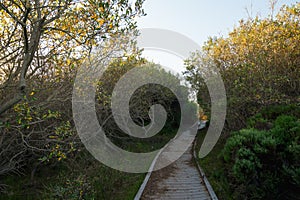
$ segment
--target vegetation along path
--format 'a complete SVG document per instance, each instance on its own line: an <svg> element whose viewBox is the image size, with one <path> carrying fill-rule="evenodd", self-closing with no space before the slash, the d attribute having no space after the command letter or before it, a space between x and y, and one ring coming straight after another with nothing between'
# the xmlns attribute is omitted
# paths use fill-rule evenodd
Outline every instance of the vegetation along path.
<svg viewBox="0 0 300 200"><path fill-rule="evenodd" d="M146 186L142 194L141 199L200 199L216 199L211 196L194 161L193 156L192 144L188 149L178 160L167 167L152 173ZM158 158L158 163L160 158Z"/></svg>

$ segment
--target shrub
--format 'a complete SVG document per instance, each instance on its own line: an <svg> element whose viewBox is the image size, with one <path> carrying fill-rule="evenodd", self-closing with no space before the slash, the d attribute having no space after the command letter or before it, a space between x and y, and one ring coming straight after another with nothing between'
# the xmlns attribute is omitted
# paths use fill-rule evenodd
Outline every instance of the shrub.
<svg viewBox="0 0 300 200"><path fill-rule="evenodd" d="M279 197L288 191L292 195L299 195L299 191L300 175L300 121L293 116L281 115L275 119L272 130L258 130L253 128L245 129L233 133L226 143L223 152L221 154L229 170L228 173L235 189L234 194L235 198L264 199L273 199ZM260 115L257 114L258 118L252 118L261 120Z"/></svg>
<svg viewBox="0 0 300 200"><path fill-rule="evenodd" d="M226 93L228 98L227 105L228 111L227 115L228 127L232 130L238 130L245 127L245 120L258 112L263 108L276 104L282 104L299 103L300 67L299 69L300 58L299 54L300 50L299 42L300 18L300 4L299 2L289 6L283 6L274 18L263 18L257 17L240 20L239 26L237 26L225 36L217 37L211 37L204 45L201 52L195 52L185 63L187 71L185 73L186 79L197 92L198 103L205 108L209 108L211 100L205 81L202 77L214 67L218 68L226 89ZM279 113L283 113L277 109Z"/></svg>

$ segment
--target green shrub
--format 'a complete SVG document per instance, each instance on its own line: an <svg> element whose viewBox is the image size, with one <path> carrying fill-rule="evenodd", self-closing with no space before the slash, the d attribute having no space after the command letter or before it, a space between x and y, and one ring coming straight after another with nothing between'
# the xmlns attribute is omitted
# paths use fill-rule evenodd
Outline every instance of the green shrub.
<svg viewBox="0 0 300 200"><path fill-rule="evenodd" d="M287 105L276 105L265 107L261 112L262 117L266 119L275 120L278 116L283 115L288 115L293 116L299 118L300 118L300 106L295 104L289 104Z"/></svg>
<svg viewBox="0 0 300 200"><path fill-rule="evenodd" d="M283 115L277 117L273 124L273 128L269 130L258 130L253 128L245 129L233 133L226 143L221 155L227 164L228 174L235 190L233 195L237 198L264 199L275 199L289 191L293 194L299 194L300 173L300 122L296 117ZM263 120L262 115L258 115L250 120L251 123Z"/></svg>
<svg viewBox="0 0 300 200"><path fill-rule="evenodd" d="M247 121L247 128L252 128L257 127L258 124L262 124L267 123L267 120L263 118L262 114L260 113L256 115L253 115L255 116L249 118Z"/></svg>

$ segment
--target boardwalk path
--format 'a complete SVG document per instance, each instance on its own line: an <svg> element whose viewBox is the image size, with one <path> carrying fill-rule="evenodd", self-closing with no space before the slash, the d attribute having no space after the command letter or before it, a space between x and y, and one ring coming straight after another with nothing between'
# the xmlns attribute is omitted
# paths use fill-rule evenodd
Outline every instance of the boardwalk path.
<svg viewBox="0 0 300 200"><path fill-rule="evenodd" d="M207 189L193 160L192 144L187 151L175 162L169 166L160 170L156 171L152 173L143 193L141 199L145 200L152 199L196 199L201 200L212 199L209 194Z"/></svg>

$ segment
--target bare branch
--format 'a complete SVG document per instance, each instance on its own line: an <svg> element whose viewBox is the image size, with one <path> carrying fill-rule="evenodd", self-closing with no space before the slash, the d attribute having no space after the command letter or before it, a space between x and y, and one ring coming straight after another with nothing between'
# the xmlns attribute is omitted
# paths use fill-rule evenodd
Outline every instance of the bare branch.
<svg viewBox="0 0 300 200"><path fill-rule="evenodd" d="M12 13L11 13L5 5L0 2L0 8L2 9L8 14L18 23L23 26L26 26L26 24L25 24L20 20Z"/></svg>
<svg viewBox="0 0 300 200"><path fill-rule="evenodd" d="M6 111L11 108L16 104L22 100L23 95L24 95L26 94L22 91L18 93L14 98L7 102L2 106L0 108L0 115Z"/></svg>

